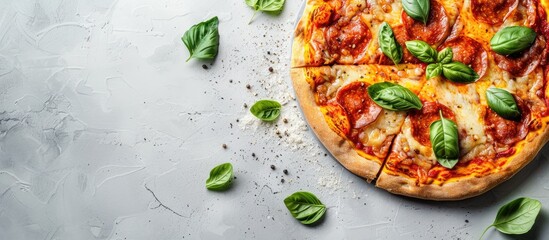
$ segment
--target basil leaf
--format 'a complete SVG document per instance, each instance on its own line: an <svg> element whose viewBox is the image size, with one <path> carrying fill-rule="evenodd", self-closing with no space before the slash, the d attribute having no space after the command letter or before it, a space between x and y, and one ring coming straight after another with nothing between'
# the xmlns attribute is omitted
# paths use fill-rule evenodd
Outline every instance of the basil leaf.
<svg viewBox="0 0 549 240"><path fill-rule="evenodd" d="M440 63L436 63L434 64L429 64L426 69L426 78L427 80L432 78L435 77L442 75L443 69L441 64Z"/></svg>
<svg viewBox="0 0 549 240"><path fill-rule="evenodd" d="M505 90L497 88L489 88L486 93L487 102L489 107L495 112L502 117L509 120L517 120L521 118L521 113L515 100L512 94Z"/></svg>
<svg viewBox="0 0 549 240"><path fill-rule="evenodd" d="M492 38L490 42L491 47L494 52L504 55L508 55L519 52L530 47L534 42L536 38L536 32L528 27L518 26L513 26L509 27L506 27L498 31Z"/></svg>
<svg viewBox="0 0 549 240"><path fill-rule="evenodd" d="M413 55L423 62L428 63L435 63L437 59L437 53L435 49L433 48L427 43L423 41L419 40L411 40L413 41L408 41L405 43L407 48L410 52Z"/></svg>
<svg viewBox="0 0 549 240"><path fill-rule="evenodd" d="M281 110L281 104L273 100L261 100L257 102L250 108L250 112L255 116L260 119L264 121L273 121L277 119L280 114Z"/></svg>
<svg viewBox="0 0 549 240"><path fill-rule="evenodd" d="M405 12L412 18L425 24L427 24L430 8L430 1L428 0L402 0L402 5Z"/></svg>
<svg viewBox="0 0 549 240"><path fill-rule="evenodd" d="M284 6L285 0L245 0L246 4L254 9L255 11L252 17L249 22L249 24L252 22L256 15L257 11L265 12L270 14L277 15L282 11Z"/></svg>
<svg viewBox="0 0 549 240"><path fill-rule="evenodd" d="M444 77L454 82L463 83L468 83L473 82L479 78L478 74L471 68L468 66L460 62L452 62L450 63L444 64L442 65L443 69L443 73Z"/></svg>
<svg viewBox="0 0 549 240"><path fill-rule="evenodd" d="M380 27L378 40L382 51L385 55L393 61L396 66L402 60L403 54L402 49L400 45L396 40L392 29L388 23L383 22Z"/></svg>
<svg viewBox="0 0 549 240"><path fill-rule="evenodd" d="M218 191L222 191L227 189L231 186L234 175L233 172L233 168L231 163L225 163L215 167L210 171L210 175L208 179L206 181L206 188L210 190Z"/></svg>
<svg viewBox="0 0 549 240"><path fill-rule="evenodd" d="M441 63L445 64L447 63L451 63L453 59L453 52L451 48L449 47L446 48L439 52L437 56L437 60Z"/></svg>
<svg viewBox="0 0 549 240"><path fill-rule="evenodd" d="M324 215L326 211L326 207L314 194L307 192L296 192L284 199L284 203L294 218L298 220L303 224L309 225L314 223L321 219Z"/></svg>
<svg viewBox="0 0 549 240"><path fill-rule="evenodd" d="M529 198L522 197L514 200L506 204L500 208L492 225L488 226L485 230L481 236L481 240L484 234L489 228L493 226L499 231L505 234L523 234L528 232L532 228L539 213L541 209L541 202L537 200Z"/></svg>
<svg viewBox="0 0 549 240"><path fill-rule="evenodd" d="M217 55L219 46L218 17L214 17L207 21L194 25L190 29L186 31L182 38L182 40L186 46L190 54L189 58L187 59L187 63L191 58L204 59L214 59Z"/></svg>
<svg viewBox="0 0 549 240"><path fill-rule="evenodd" d="M422 104L419 98L411 91L403 86L388 82L381 82L369 86L367 90L370 97L374 102L383 108L388 110L399 111L403 111L413 109L418 109L418 110L422 108Z"/></svg>
<svg viewBox="0 0 549 240"><path fill-rule="evenodd" d="M431 123L430 128L430 141L431 141L433 150L438 162L443 166L449 169L453 168L457 164L459 156L458 129L456 124L451 120L447 119L442 116L442 112L440 111L441 119Z"/></svg>

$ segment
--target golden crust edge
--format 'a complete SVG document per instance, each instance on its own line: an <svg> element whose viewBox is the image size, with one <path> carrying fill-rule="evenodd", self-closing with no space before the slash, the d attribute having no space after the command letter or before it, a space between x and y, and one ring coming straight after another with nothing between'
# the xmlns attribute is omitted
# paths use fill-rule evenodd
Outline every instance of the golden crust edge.
<svg viewBox="0 0 549 240"><path fill-rule="evenodd" d="M316 105L315 97L309 83L306 81L305 68L291 69L291 79L301 108L309 125L318 138L326 148L336 159L342 165L351 172L365 179L370 182L375 178L381 169L382 165L375 161L362 157L348 141L333 131L326 122L325 117L321 111L319 106ZM326 68L329 71L330 67L318 67L318 69Z"/></svg>
<svg viewBox="0 0 549 240"><path fill-rule="evenodd" d="M399 176L391 175L382 170L380 175L376 182L376 187L382 188L392 193L412 197L431 200L445 201L460 200L477 196L482 194L492 189L501 183L509 179L532 161L543 147L549 140L549 129L546 125L544 130L530 142L523 147L522 150L508 160L509 162L501 171L482 177L471 177L439 185L425 185L417 186L415 180L404 176Z"/></svg>

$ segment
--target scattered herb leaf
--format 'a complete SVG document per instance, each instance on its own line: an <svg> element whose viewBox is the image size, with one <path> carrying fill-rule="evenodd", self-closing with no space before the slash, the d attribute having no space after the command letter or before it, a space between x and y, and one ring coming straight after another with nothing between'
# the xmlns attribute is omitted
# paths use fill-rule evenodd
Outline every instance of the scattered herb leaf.
<svg viewBox="0 0 549 240"><path fill-rule="evenodd" d="M254 9L255 11L251 19L250 20L249 24L252 22L256 15L258 11L265 12L270 14L277 15L282 11L284 6L285 0L245 0L246 4Z"/></svg>
<svg viewBox="0 0 549 240"><path fill-rule="evenodd" d="M206 188L210 190L217 191L222 191L227 189L231 186L234 175L233 172L233 168L231 163L225 163L215 167L210 171L210 175L208 179L206 181Z"/></svg>
<svg viewBox="0 0 549 240"><path fill-rule="evenodd" d="M541 202L537 200L525 197L521 197L510 202L502 206L499 210L493 223L485 229L480 238L481 239L489 228L493 226L499 231L505 234L523 234L528 232L532 228L539 213L541 209Z"/></svg>
<svg viewBox="0 0 549 240"><path fill-rule="evenodd" d="M213 59L217 56L219 45L219 39L218 24L219 22L217 17L213 17L212 19L196 24L186 31L182 38L182 40L187 48L190 54L189 59L188 57L187 62L192 58L203 59Z"/></svg>
<svg viewBox="0 0 549 240"><path fill-rule="evenodd" d="M264 121L268 121L268 122L276 120L280 114L282 105L276 101L272 100L261 100L257 102L250 108L250 112L255 116L260 119Z"/></svg>
<svg viewBox="0 0 549 240"><path fill-rule="evenodd" d="M296 192L284 199L284 203L294 218L302 223L307 225L315 223L323 217L326 211L326 207L314 194L307 192Z"/></svg>

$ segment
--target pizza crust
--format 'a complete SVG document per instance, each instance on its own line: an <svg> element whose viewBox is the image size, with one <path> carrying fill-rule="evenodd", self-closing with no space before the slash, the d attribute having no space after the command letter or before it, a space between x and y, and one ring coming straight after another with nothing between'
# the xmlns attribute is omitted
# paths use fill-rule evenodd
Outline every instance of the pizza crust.
<svg viewBox="0 0 549 240"><path fill-rule="evenodd" d="M375 161L369 160L359 155L355 148L345 139L333 131L326 122L325 118L319 107L316 103L314 94L310 84L307 82L306 77L305 69L292 69L291 74L293 85L301 107L306 119L318 138L332 155L347 169L353 173L365 179L369 182L375 179L381 168L381 164ZM330 67L320 67L325 68L328 72Z"/></svg>
<svg viewBox="0 0 549 240"><path fill-rule="evenodd" d="M529 133L534 134L539 133L540 135L534 137L531 142L527 142L523 148L509 160L510 162L503 167L500 171L483 177L479 177L461 178L458 180L440 185L430 184L432 185L416 185L415 179L404 176L395 176L382 171L376 182L376 186L387 190L392 193L423 199L444 201L451 200L459 200L477 196L493 188L503 182L509 179L534 159L543 146L549 141L549 132L546 125L541 132Z"/></svg>

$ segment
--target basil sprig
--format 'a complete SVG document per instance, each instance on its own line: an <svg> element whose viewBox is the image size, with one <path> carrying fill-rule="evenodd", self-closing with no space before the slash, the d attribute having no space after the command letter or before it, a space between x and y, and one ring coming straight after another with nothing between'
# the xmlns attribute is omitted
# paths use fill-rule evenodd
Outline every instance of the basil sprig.
<svg viewBox="0 0 549 240"><path fill-rule="evenodd" d="M307 225L315 223L323 217L326 211L326 207L314 194L307 192L296 192L284 199L284 202L287 208L295 219L296 219L302 223Z"/></svg>
<svg viewBox="0 0 549 240"><path fill-rule="evenodd" d="M204 59L213 59L217 56L219 45L219 39L218 24L219 22L217 17L213 17L213 18L204 22L199 23L193 26L183 34L182 40L186 46L190 54L189 58L187 59L187 63L191 58Z"/></svg>
<svg viewBox="0 0 549 240"><path fill-rule="evenodd" d="M210 190L217 191L222 191L227 189L231 186L234 175L233 170L232 164L230 163L224 163L213 168L210 172L209 178L206 181L206 188Z"/></svg>
<svg viewBox="0 0 549 240"><path fill-rule="evenodd" d="M270 14L277 15L282 11L284 6L285 0L245 0L245 2L248 6L252 7L255 11L252 17L249 22L249 24L252 22L256 15L258 11L265 12Z"/></svg>
<svg viewBox="0 0 549 240"><path fill-rule="evenodd" d="M422 108L422 104L419 98L413 92L406 88L400 85L388 82L381 82L369 86L367 90L370 97L374 102L380 106L385 109L396 111L403 111L412 109L416 109L420 110Z"/></svg>
<svg viewBox="0 0 549 240"><path fill-rule="evenodd" d="M433 150L438 162L443 166L449 169L451 169L457 164L459 156L459 152L458 131L457 125L451 120L443 117L442 112L440 112L441 119L431 123L430 128L430 141L431 141Z"/></svg>
<svg viewBox="0 0 549 240"><path fill-rule="evenodd" d="M446 78L454 82L463 83L468 83L473 82L479 78L478 74L470 67L460 62L453 61L453 53L451 48L445 48L439 53L426 42L419 40L406 41L406 46L410 53L423 62L430 64L426 68L426 79L442 75Z"/></svg>
<svg viewBox="0 0 549 240"><path fill-rule="evenodd" d="M402 5L405 12L412 18L418 21L420 21L424 24L427 24L428 19L430 10L430 0L402 0Z"/></svg>
<svg viewBox="0 0 549 240"><path fill-rule="evenodd" d="M480 238L481 239L489 228L494 227L499 231L505 234L523 234L528 232L532 228L539 213L541 209L541 202L537 200L529 198L523 197L514 200L502 206L499 210L493 223L485 229Z"/></svg>
<svg viewBox="0 0 549 240"><path fill-rule="evenodd" d="M517 120L521 118L521 113L515 100L512 94L505 90L498 88L491 87L486 92L487 103L489 107L500 116L506 119L511 120Z"/></svg>
<svg viewBox="0 0 549 240"><path fill-rule="evenodd" d="M378 40L380 45L380 48L385 55L393 61L396 66L402 60L403 54L402 49L400 45L396 40L394 33L390 25L385 22L383 22L380 27L378 36Z"/></svg>
<svg viewBox="0 0 549 240"><path fill-rule="evenodd" d="M276 120L280 114L282 105L276 101L272 100L259 100L261 101L257 101L250 109L250 112L255 116L260 119L268 122Z"/></svg>
<svg viewBox="0 0 549 240"><path fill-rule="evenodd" d="M494 52L504 55L508 55L519 52L530 47L534 42L536 38L536 32L530 28L521 26L509 26L511 27L506 27L498 31L492 38L490 42L491 47Z"/></svg>

